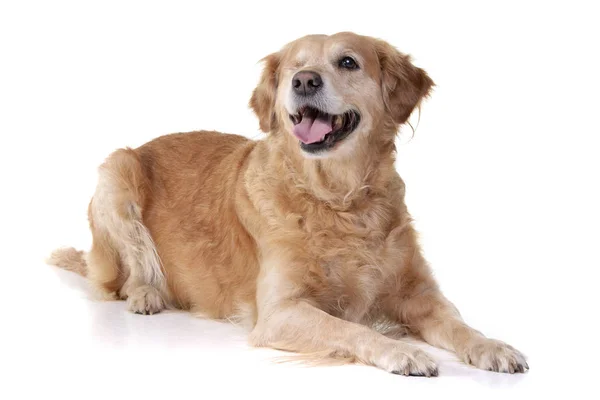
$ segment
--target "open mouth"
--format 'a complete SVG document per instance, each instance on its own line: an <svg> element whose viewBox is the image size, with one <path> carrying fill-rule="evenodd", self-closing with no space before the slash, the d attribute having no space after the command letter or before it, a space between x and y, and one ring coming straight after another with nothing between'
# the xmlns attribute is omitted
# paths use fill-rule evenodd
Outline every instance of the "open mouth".
<svg viewBox="0 0 600 400"><path fill-rule="evenodd" d="M299 139L301 148L307 152L317 152L333 148L335 144L346 138L358 125L360 121L360 114L354 110L350 110L342 114L334 115L325 113L313 107L306 106L299 109L297 114L289 115L294 125L293 130L294 135Z"/></svg>

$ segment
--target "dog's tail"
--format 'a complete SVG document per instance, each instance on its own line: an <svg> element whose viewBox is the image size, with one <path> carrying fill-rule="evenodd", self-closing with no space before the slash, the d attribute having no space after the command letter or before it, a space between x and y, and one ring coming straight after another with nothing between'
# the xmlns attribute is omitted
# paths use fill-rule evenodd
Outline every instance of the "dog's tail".
<svg viewBox="0 0 600 400"><path fill-rule="evenodd" d="M71 247L72 248L63 248L55 250L46 260L48 264L60 267L66 270L73 271L85 277L87 273L87 266L85 258L85 254L83 251L79 251Z"/></svg>

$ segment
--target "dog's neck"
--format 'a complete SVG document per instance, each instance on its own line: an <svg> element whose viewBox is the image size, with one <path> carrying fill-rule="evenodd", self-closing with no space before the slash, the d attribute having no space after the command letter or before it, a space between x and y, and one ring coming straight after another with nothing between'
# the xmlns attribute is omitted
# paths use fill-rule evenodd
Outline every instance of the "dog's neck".
<svg viewBox="0 0 600 400"><path fill-rule="evenodd" d="M302 152L296 139L286 132L279 132L270 138L272 149L272 161L278 165L284 167L288 184L295 190L299 190L311 195L317 200L326 202L333 208L340 210L347 210L356 205L375 191L383 189L396 172L394 166L395 156L394 133L386 135L373 135L380 137L388 137L386 141L380 140L376 143L366 143L357 146L353 153L343 157L319 158L308 158Z"/></svg>

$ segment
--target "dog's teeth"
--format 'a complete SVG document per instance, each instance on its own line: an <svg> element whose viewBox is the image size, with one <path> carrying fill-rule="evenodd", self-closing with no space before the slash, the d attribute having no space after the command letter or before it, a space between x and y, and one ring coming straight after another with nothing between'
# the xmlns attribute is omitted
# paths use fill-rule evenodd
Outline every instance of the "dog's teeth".
<svg viewBox="0 0 600 400"><path fill-rule="evenodd" d="M333 126L334 124L334 129L337 130L341 128L343 124L342 117L343 116L338 115L334 117Z"/></svg>

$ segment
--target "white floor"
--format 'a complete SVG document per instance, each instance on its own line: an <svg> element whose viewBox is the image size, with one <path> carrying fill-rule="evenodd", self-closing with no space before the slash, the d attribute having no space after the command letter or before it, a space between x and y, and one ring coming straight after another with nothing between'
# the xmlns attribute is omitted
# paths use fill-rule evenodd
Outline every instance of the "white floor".
<svg viewBox="0 0 600 400"><path fill-rule="evenodd" d="M439 360L440 376L436 378L403 377L389 374L368 366L307 367L275 362L282 353L266 349L252 349L245 344L245 331L228 323L198 319L185 312L166 312L151 316L136 315L127 311L124 302L97 302L92 300L84 279L74 274L41 264L21 269L22 278L28 282L26 286L7 289L36 295L16 299L9 306L9 323L2 328L8 335L2 357L5 370L2 389L13 395L4 398L38 398L50 394L69 399L135 396L132 398L229 398L235 396L259 396L263 398L359 398L379 396L398 398L412 394L425 398L450 395L465 398L537 398L541 394L560 393L573 385L584 398L593 398L592 394L576 383L576 362L568 363L569 354L552 354L553 350L537 330L520 332L520 345L529 356L531 370L526 374L507 375L478 370L458 362L448 353L425 346Z"/></svg>

